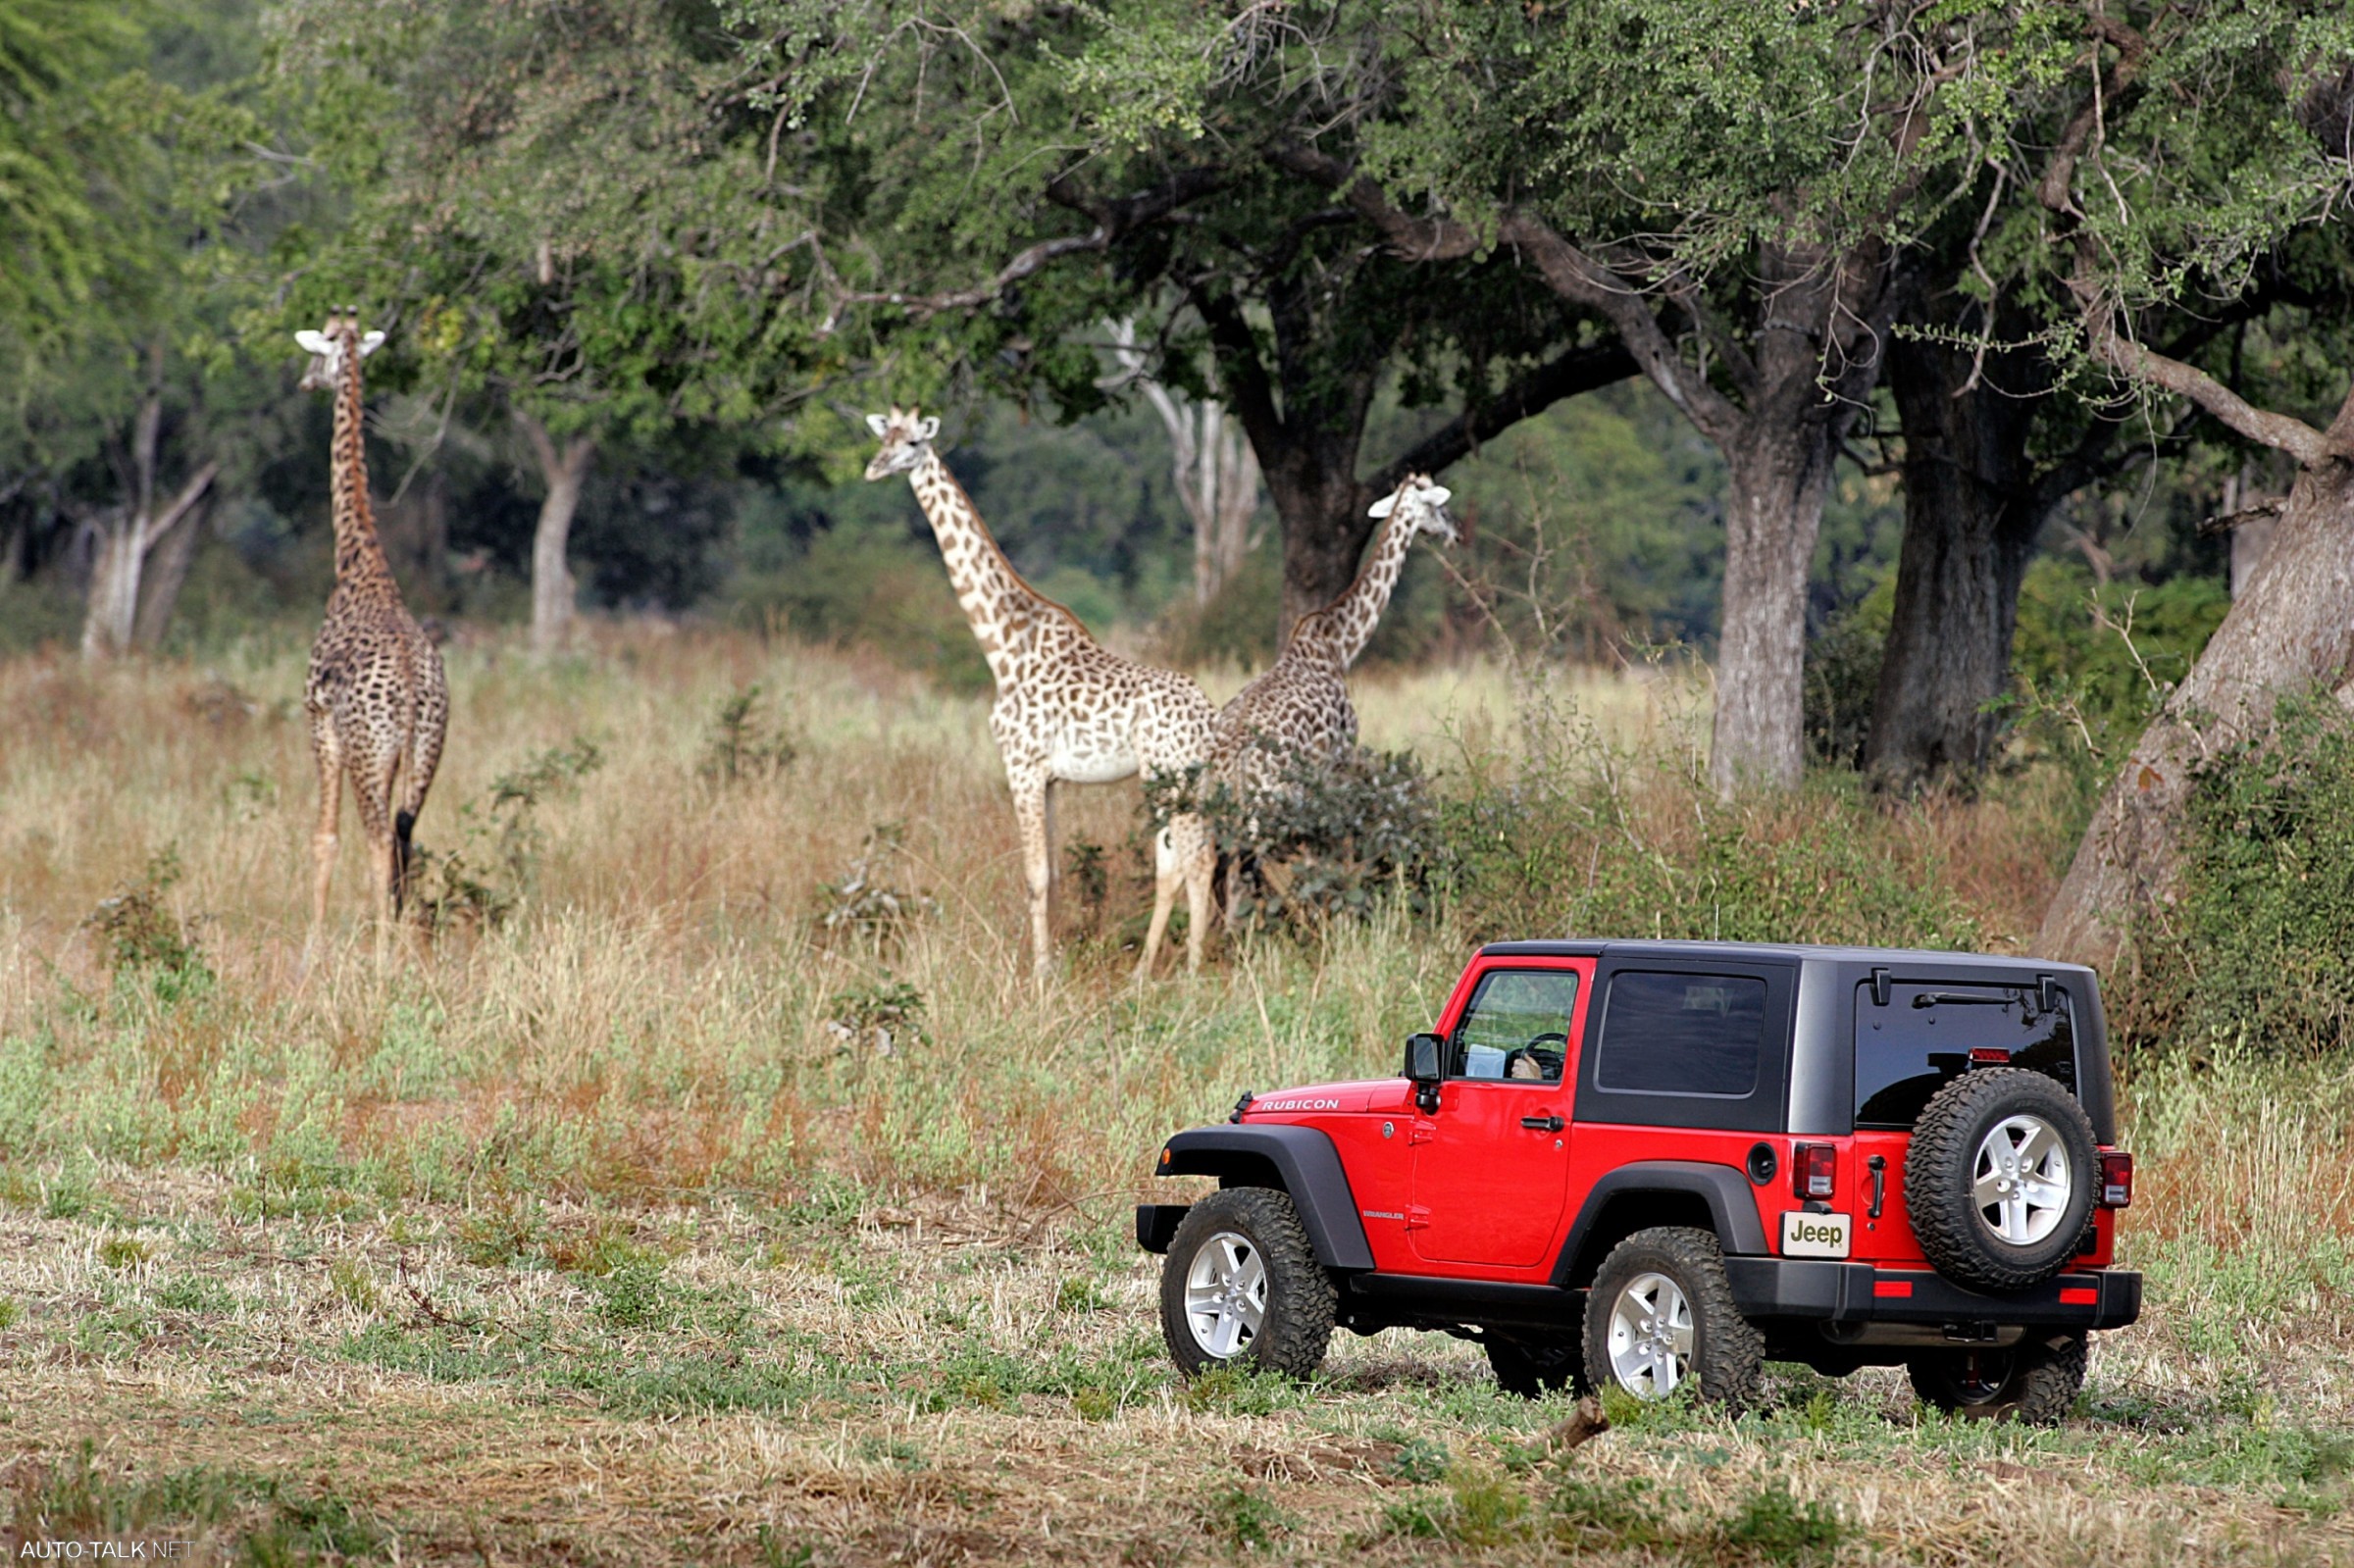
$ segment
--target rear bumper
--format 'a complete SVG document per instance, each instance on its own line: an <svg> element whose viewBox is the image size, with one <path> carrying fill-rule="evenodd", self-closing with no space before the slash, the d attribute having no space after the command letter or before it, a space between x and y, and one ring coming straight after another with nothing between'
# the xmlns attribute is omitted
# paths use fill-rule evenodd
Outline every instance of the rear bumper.
<svg viewBox="0 0 2354 1568"><path fill-rule="evenodd" d="M1867 1263L1726 1256L1724 1262L1735 1302L1745 1317L1813 1319L1840 1323L1892 1323L1930 1326L2021 1326L2104 1330L2129 1325L2139 1317L2143 1281L2137 1272L2112 1268L2072 1271L2021 1291L1987 1293L1968 1290L1927 1271L1879 1270Z"/></svg>

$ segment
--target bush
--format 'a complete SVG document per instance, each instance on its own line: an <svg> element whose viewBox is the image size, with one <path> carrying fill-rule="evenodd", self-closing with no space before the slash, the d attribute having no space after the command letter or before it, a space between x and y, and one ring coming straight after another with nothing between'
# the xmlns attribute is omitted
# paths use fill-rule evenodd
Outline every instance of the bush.
<svg viewBox="0 0 2354 1568"><path fill-rule="evenodd" d="M1982 939L1931 835L1912 833L1913 819L1877 810L1852 774L1814 777L1798 791L1721 799L1697 772L1663 758L1612 749L1589 727L1540 744L1517 766L1472 780L1447 802L1443 817L1450 884L1469 934L1477 937L1566 936L1972 947Z"/></svg>
<svg viewBox="0 0 2354 1568"><path fill-rule="evenodd" d="M2268 731L2215 756L2197 771L2185 829L2177 902L2145 918L2136 942L2142 973L2129 994L2127 1017L2132 1033L2241 1040L2262 1051L2315 1051L2344 1047L2354 1036L2354 720L2325 691L2282 700Z"/></svg>
<svg viewBox="0 0 2354 1568"><path fill-rule="evenodd" d="M1365 916L1386 893L1400 895L1414 912L1426 912L1443 856L1438 806L1418 765L1409 753L1377 753L1359 747L1336 760L1288 755L1273 786L1246 795L1222 782L1201 794L1195 779L1147 782L1147 800L1156 825L1181 810L1198 809L1209 821L1222 857L1240 857L1242 872L1229 883L1228 922L1238 929L1285 930L1305 936L1336 918Z"/></svg>

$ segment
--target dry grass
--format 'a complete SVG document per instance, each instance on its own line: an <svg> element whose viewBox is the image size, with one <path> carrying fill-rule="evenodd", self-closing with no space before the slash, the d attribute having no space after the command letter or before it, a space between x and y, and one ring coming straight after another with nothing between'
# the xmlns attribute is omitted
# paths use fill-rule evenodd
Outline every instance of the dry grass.
<svg viewBox="0 0 2354 1568"><path fill-rule="evenodd" d="M1737 1424L1662 1411L1556 1460L1535 1444L1560 1410L1499 1398L1468 1346L1394 1334L1342 1345L1316 1386L1177 1388L1155 1343L1151 1270L1123 1233L1150 1152L1169 1129L1221 1113L1238 1089L1388 1068L1398 1037L1428 1022L1473 935L1452 920L1338 928L1312 952L1269 940L1134 995L1123 983L1144 907L1134 787L1072 792L1060 834L1104 847L1108 896L1064 900L1065 973L1041 996L1024 982L1017 861L980 700L947 697L875 659L750 640L626 632L584 660L541 669L495 642L450 649L459 717L420 839L494 861L493 782L585 737L604 761L532 809L515 914L491 930L452 929L379 973L360 920L360 855L346 842L332 944L301 972L313 781L295 706L300 651L259 647L200 669L17 661L0 674L0 1547L39 1523L172 1532L261 1560L1186 1561L1231 1556L1801 1562L1824 1543L1774 1498L1830 1506L1840 1561L2345 1561L2354 1363L2354 1097L2343 1074L2217 1066L2130 1086L2143 1187L2126 1246L2152 1278L2150 1318L2103 1340L2079 1419L2039 1436L1919 1421L1895 1378L1783 1379L1775 1410ZM1993 802L1914 807L1886 827L1901 863L1944 868L1988 934L2016 934L2055 870L2038 801L2017 790ZM1368 740L1419 750L1443 774L1518 743L1514 693L1479 668L1369 680L1358 693ZM112 969L83 920L172 847L184 873L159 899L194 935L204 972ZM1576 697L1606 733L1653 749L1688 746L1700 710L1685 687L1589 679ZM699 772L720 703L754 682L797 755L778 773L724 785ZM895 931L863 926L844 884L862 854L871 879L938 904ZM1664 795L1645 830L1677 848Z"/></svg>

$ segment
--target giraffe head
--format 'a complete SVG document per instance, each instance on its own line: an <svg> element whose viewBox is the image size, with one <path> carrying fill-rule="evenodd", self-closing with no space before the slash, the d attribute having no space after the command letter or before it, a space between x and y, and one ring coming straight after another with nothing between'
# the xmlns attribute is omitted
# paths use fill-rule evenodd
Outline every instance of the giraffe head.
<svg viewBox="0 0 2354 1568"><path fill-rule="evenodd" d="M1409 545L1416 534L1428 532L1450 545L1458 542L1458 533L1444 507L1453 492L1434 482L1428 475L1413 474L1407 477L1396 492L1375 502L1369 510L1369 515L1377 519L1387 519L1401 504L1412 508L1414 524L1406 540Z"/></svg>
<svg viewBox="0 0 2354 1568"><path fill-rule="evenodd" d="M866 418L870 429L882 441L882 448L866 467L865 478L869 481L880 481L895 475L910 473L921 464L941 425L938 417L920 418L915 408L902 411L895 405L888 415L871 414Z"/></svg>
<svg viewBox="0 0 2354 1568"><path fill-rule="evenodd" d="M340 387L344 366L373 353L384 340L384 332L373 329L362 336L359 330L356 304L330 315L320 330L299 330L294 334L298 345L312 357L299 385L304 390L336 390Z"/></svg>

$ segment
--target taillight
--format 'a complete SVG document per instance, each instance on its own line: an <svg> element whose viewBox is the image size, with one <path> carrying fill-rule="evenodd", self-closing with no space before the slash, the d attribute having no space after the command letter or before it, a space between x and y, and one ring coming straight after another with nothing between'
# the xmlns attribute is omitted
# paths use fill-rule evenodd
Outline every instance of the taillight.
<svg viewBox="0 0 2354 1568"><path fill-rule="evenodd" d="M1794 1144L1792 1151L1793 1194L1802 1199L1827 1199L1833 1195L1836 1180L1837 1146L1829 1143L1801 1142Z"/></svg>
<svg viewBox="0 0 2354 1568"><path fill-rule="evenodd" d="M2133 1177L2133 1156L2128 1152L2111 1150L2100 1153L2101 1188L2100 1206L2120 1210L2130 1205L2132 1198Z"/></svg>
<svg viewBox="0 0 2354 1568"><path fill-rule="evenodd" d="M2013 1054L2010 1050L1999 1047L1973 1047L1968 1055L1971 1065L2008 1065Z"/></svg>

